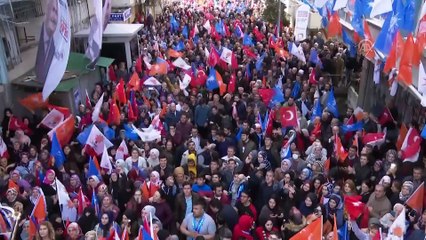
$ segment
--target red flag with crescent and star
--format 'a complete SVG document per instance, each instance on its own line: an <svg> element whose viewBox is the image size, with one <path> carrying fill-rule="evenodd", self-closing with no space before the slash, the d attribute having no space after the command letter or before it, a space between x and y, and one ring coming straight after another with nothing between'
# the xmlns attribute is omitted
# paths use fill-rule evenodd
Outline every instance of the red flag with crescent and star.
<svg viewBox="0 0 426 240"><path fill-rule="evenodd" d="M297 111L295 106L291 106L293 107L282 107L281 110L281 121L282 127L295 127L298 125L297 116Z"/></svg>

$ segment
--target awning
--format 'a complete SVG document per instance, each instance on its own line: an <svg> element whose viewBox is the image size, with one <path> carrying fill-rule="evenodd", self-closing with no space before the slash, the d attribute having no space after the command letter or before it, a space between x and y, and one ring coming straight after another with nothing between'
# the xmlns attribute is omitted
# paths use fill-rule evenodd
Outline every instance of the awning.
<svg viewBox="0 0 426 240"><path fill-rule="evenodd" d="M67 71L77 72L81 72L79 73L90 71L86 67L90 62L90 60L86 58L84 54L72 52L70 52L67 68ZM99 57L96 66L108 68L111 65L114 60L115 59L103 57Z"/></svg>

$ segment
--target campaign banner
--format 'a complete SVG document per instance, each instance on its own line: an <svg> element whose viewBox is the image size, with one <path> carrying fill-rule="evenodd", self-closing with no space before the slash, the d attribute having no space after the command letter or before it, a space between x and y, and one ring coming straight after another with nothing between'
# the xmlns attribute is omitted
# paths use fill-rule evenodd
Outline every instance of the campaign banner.
<svg viewBox="0 0 426 240"><path fill-rule="evenodd" d="M297 8L295 16L295 40L297 41L301 41L306 39L307 37L307 29L309 21L310 12L310 8L307 4L303 4L298 8Z"/></svg>
<svg viewBox="0 0 426 240"><path fill-rule="evenodd" d="M93 5L95 10L95 14L91 17L91 24L90 33L88 39L88 44L85 55L91 62L87 66L88 69L94 69L102 48L102 42L103 32L108 24L110 19L111 11L111 0L106 0L103 7L102 4L102 0L93 0Z"/></svg>
<svg viewBox="0 0 426 240"><path fill-rule="evenodd" d="M36 72L36 80L44 85L42 95L45 101L56 88L62 79L67 66L70 51L71 35L69 10L68 9L68 4L66 0L49 0L44 21L42 25L38 49L37 53L35 70Z"/></svg>

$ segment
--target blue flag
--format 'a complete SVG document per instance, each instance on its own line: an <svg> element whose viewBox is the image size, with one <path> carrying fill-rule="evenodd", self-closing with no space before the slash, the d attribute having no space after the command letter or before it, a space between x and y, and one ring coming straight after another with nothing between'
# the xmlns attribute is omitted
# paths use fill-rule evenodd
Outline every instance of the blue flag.
<svg viewBox="0 0 426 240"><path fill-rule="evenodd" d="M375 43L374 47L383 54L383 55L388 56L392 46L393 45L393 41L399 29L399 26L398 22L400 22L399 17L400 19L399 13L394 12L397 8L397 2L400 2L398 1L394 1L393 7L394 11L387 14L387 15L386 19L378 36Z"/></svg>
<svg viewBox="0 0 426 240"><path fill-rule="evenodd" d="M182 30L182 35L183 35L185 39L188 39L189 33L188 27L186 24Z"/></svg>
<svg viewBox="0 0 426 240"><path fill-rule="evenodd" d="M193 43L197 45L199 43L199 39L198 35L195 35L192 40L193 40Z"/></svg>
<svg viewBox="0 0 426 240"><path fill-rule="evenodd" d="M91 205L95 208L95 212L96 214L99 218L101 217L100 214L100 209L98 199L94 189L93 188L92 194Z"/></svg>
<svg viewBox="0 0 426 240"><path fill-rule="evenodd" d="M56 161L54 162L55 168L60 169L63 165L65 160L65 156L59 143L56 134L56 132L53 133L52 142L51 151L50 153L54 159Z"/></svg>
<svg viewBox="0 0 426 240"><path fill-rule="evenodd" d="M170 24L171 30L172 32L176 32L179 28L179 24L174 16L172 15L170 18Z"/></svg>
<svg viewBox="0 0 426 240"><path fill-rule="evenodd" d="M321 103L319 99L318 98L315 102L314 106L312 110L312 112L311 121L315 119L317 117L321 117L322 115L322 110L323 112L322 108Z"/></svg>
<svg viewBox="0 0 426 240"><path fill-rule="evenodd" d="M223 36L225 35L224 27L223 24L222 20L220 20L215 24L215 28L217 32L217 33Z"/></svg>
<svg viewBox="0 0 426 240"><path fill-rule="evenodd" d="M255 66L256 64L256 70L259 72L261 72L262 68L262 65L265 57L265 53L263 53L262 56L260 56L257 60Z"/></svg>
<svg viewBox="0 0 426 240"><path fill-rule="evenodd" d="M399 29L401 32L403 36L407 36L409 33L413 33L416 27L417 21L416 0L406 0L404 5L404 1L393 1L396 2L396 12L398 15L398 23ZM419 4L418 9L420 9L420 5Z"/></svg>
<svg viewBox="0 0 426 240"><path fill-rule="evenodd" d="M250 64L247 64L246 66L246 70L245 75L247 79L250 79L252 76L250 66Z"/></svg>
<svg viewBox="0 0 426 240"><path fill-rule="evenodd" d="M242 131L243 133L243 128L241 127L239 127L238 131L235 137L235 138L237 142L241 139Z"/></svg>
<svg viewBox="0 0 426 240"><path fill-rule="evenodd" d="M328 96L327 103L327 109L332 113L334 117L339 117L339 115L336 100L334 95L334 91L335 90L331 89Z"/></svg>
<svg viewBox="0 0 426 240"><path fill-rule="evenodd" d="M102 179L99 170L95 164L93 159L94 158L90 157L88 170L87 175L88 177L93 176L97 176L100 180Z"/></svg>
<svg viewBox="0 0 426 240"><path fill-rule="evenodd" d="M317 50L313 48L310 53L310 57L309 60L311 63L317 64L318 62L318 55Z"/></svg>
<svg viewBox="0 0 426 240"><path fill-rule="evenodd" d="M185 48L185 46L182 40L180 40L176 46L175 45L174 50L179 51L183 51Z"/></svg>
<svg viewBox="0 0 426 240"><path fill-rule="evenodd" d="M107 125L106 124L103 128L103 132L106 138L111 141L112 140L115 138L115 131Z"/></svg>
<svg viewBox="0 0 426 240"><path fill-rule="evenodd" d="M264 118L262 119L261 123L262 131L265 132L266 130L267 124L269 117L269 111L267 111Z"/></svg>
<svg viewBox="0 0 426 240"><path fill-rule="evenodd" d="M135 141L139 139L139 137L135 131L127 124L124 124L125 135L127 139Z"/></svg>
<svg viewBox="0 0 426 240"><path fill-rule="evenodd" d="M234 32L234 36L235 34L238 38L242 38L240 37L243 36L243 33L240 27L241 26L236 26Z"/></svg>
<svg viewBox="0 0 426 240"><path fill-rule="evenodd" d="M363 129L364 123L363 121L359 121L353 124L347 125L342 125L342 127L341 128L343 133L352 132L353 132Z"/></svg>
<svg viewBox="0 0 426 240"><path fill-rule="evenodd" d="M215 89L219 88L219 85L216 76L216 69L215 71L214 67L210 67L209 75L206 81L206 86L207 90L212 91Z"/></svg>
<svg viewBox="0 0 426 240"><path fill-rule="evenodd" d="M349 223L345 222L344 223L338 230L338 237L339 239L337 240L349 240L348 224Z"/></svg>
<svg viewBox="0 0 426 240"><path fill-rule="evenodd" d="M271 105L272 105L271 107L275 106L279 103L281 103L285 101L284 99L284 95L281 89L276 86L277 87L274 87L275 94L274 95L271 100Z"/></svg>
<svg viewBox="0 0 426 240"><path fill-rule="evenodd" d="M78 142L82 145L85 145L87 141L93 126L94 125L90 125L85 128L84 129L77 137Z"/></svg>
<svg viewBox="0 0 426 240"><path fill-rule="evenodd" d="M292 95L292 97L296 99L297 98L298 98L301 88L301 85L299 81L296 81L293 87L291 95Z"/></svg>
<svg viewBox="0 0 426 240"><path fill-rule="evenodd" d="M422 138L426 139L426 123L422 130L421 135Z"/></svg>
<svg viewBox="0 0 426 240"><path fill-rule="evenodd" d="M356 45L348 34L344 29L342 32L342 39L343 41L347 46L349 50L350 57L356 57L357 52L357 48Z"/></svg>
<svg viewBox="0 0 426 240"><path fill-rule="evenodd" d="M360 37L364 38L364 28L363 19L364 9L362 1L358 0L356 1L355 2L355 7L354 14L352 18L351 24L354 29L354 30Z"/></svg>
<svg viewBox="0 0 426 240"><path fill-rule="evenodd" d="M145 240L153 240L153 239L146 229L142 226L141 229L142 227L142 239Z"/></svg>
<svg viewBox="0 0 426 240"><path fill-rule="evenodd" d="M246 34L244 34L243 43L244 46L254 46L254 44L252 38L251 39L250 35Z"/></svg>

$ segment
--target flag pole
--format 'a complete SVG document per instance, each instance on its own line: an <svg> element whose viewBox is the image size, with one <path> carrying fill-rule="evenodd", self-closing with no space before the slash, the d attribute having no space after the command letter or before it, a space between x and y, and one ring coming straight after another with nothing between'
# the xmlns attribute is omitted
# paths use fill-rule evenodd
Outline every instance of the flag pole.
<svg viewBox="0 0 426 240"><path fill-rule="evenodd" d="M152 221L153 223L152 218L153 220L152 215L151 211L149 216L150 226L150 234L153 239L154 239L154 233L153 226Z"/></svg>

